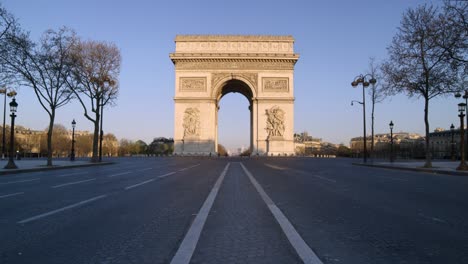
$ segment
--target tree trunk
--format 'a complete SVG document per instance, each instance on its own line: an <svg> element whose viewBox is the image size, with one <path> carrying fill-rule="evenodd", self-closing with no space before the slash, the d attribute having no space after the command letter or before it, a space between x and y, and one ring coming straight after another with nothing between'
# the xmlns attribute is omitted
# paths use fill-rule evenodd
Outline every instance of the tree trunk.
<svg viewBox="0 0 468 264"><path fill-rule="evenodd" d="M93 142L92 151L92 155L91 162L95 163L99 162L98 152L99 132L100 111L100 109L99 100L96 101L98 101L96 109L96 117L94 121L93 120L94 126Z"/></svg>
<svg viewBox="0 0 468 264"><path fill-rule="evenodd" d="M49 126L47 136L47 166L53 166L52 161L53 152L52 145L52 140L53 130L55 115L55 109L52 108L50 117Z"/></svg>
<svg viewBox="0 0 468 264"><path fill-rule="evenodd" d="M432 155L430 146L430 142L429 133L430 133L429 122L428 115L429 117L429 99L426 95L425 100L424 116L425 124L425 140L426 144L425 148L426 160L424 167L427 168L432 168Z"/></svg>

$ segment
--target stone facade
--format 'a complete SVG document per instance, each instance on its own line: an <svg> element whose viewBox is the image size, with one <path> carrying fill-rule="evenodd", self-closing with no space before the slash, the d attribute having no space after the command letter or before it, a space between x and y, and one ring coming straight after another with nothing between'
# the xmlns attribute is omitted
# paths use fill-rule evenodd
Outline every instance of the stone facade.
<svg viewBox="0 0 468 264"><path fill-rule="evenodd" d="M293 50L294 39L290 36L249 36L227 35L178 35L175 40L175 52L169 55L175 67L175 118L174 141L176 154L205 155L217 153L218 137L218 119L219 101L225 95L231 92L238 92L244 95L250 101L251 121L251 150L254 155L293 155L294 151L294 66L299 57Z"/></svg>

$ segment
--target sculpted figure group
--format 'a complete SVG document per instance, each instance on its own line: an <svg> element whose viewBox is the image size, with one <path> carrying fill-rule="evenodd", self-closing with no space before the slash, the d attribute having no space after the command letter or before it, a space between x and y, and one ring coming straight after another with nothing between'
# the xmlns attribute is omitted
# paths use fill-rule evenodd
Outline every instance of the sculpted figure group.
<svg viewBox="0 0 468 264"><path fill-rule="evenodd" d="M266 129L268 133L269 137L282 137L284 133L285 129L284 124L284 116L285 114L283 110L281 110L278 106L274 106L271 108L266 110L267 120L267 125Z"/></svg>

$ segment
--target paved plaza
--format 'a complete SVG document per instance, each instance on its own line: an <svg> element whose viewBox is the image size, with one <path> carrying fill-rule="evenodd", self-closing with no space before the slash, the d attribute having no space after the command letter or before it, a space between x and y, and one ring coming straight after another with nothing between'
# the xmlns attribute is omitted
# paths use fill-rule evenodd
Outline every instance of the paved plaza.
<svg viewBox="0 0 468 264"><path fill-rule="evenodd" d="M32 171L0 176L0 263L238 263L468 263L468 177L352 165L359 160L343 159L288 158L203 158L191 157L177 158L116 158L106 166L90 166L85 160L77 163L57 162L61 169ZM87 167L67 167L67 165L82 165ZM34 165L28 167L35 170L41 164ZM446 163L447 168L456 163Z"/></svg>

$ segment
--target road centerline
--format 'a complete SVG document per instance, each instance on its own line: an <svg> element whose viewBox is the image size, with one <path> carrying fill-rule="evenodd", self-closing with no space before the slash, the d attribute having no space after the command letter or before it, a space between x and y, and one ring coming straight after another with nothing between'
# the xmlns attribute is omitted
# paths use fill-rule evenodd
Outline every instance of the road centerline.
<svg viewBox="0 0 468 264"><path fill-rule="evenodd" d="M185 264L189 263L200 237L201 233L218 192L231 163L228 163L225 167L212 189L209 194L203 205L193 221L191 226L183 240L179 248L173 258L170 264Z"/></svg>
<svg viewBox="0 0 468 264"><path fill-rule="evenodd" d="M323 263L303 239L287 218L282 212L274 203L272 200L253 176L241 162L240 164L246 174L269 209L278 223L291 244L303 262L303 263L318 264L323 264Z"/></svg>
<svg viewBox="0 0 468 264"><path fill-rule="evenodd" d="M21 220L16 223L20 224L23 224L37 220L48 216L56 214L63 211L77 207L106 197L108 196L105 194L103 195L98 196L85 200L81 201L77 203L73 204L54 210L41 214L28 218Z"/></svg>
<svg viewBox="0 0 468 264"><path fill-rule="evenodd" d="M78 184L91 181L96 180L96 178L91 178L93 179L89 179L80 181L71 182L57 185L53 186L50 187L52 188L58 188L67 186L72 185Z"/></svg>

